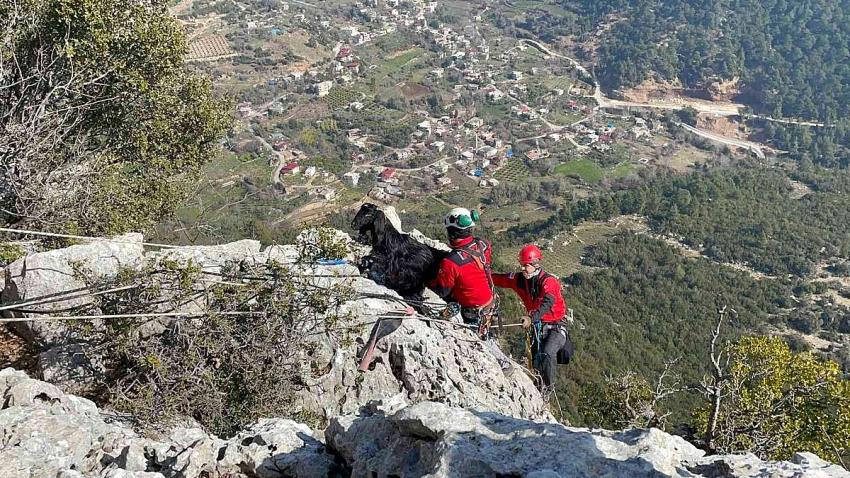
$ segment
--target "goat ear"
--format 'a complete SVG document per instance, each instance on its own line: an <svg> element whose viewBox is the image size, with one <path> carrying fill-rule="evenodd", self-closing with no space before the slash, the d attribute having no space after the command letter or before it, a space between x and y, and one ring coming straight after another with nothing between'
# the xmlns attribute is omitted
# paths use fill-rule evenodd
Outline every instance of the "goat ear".
<svg viewBox="0 0 850 478"><path fill-rule="evenodd" d="M388 225L388 221L385 216L381 211L376 211L375 216L373 223L373 230L375 235L375 239L383 238Z"/></svg>

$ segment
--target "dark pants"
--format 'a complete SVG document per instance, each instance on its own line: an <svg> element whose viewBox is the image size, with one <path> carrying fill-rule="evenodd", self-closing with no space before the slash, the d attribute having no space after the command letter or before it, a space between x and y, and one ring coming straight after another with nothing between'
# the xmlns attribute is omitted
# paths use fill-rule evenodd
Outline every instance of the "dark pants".
<svg viewBox="0 0 850 478"><path fill-rule="evenodd" d="M562 331L562 327L558 325L551 325L543 323L542 330L540 336L540 344L535 344L535 348L538 352L537 363L538 370L541 374L544 386L550 387L554 385L558 351L566 344L566 336Z"/></svg>

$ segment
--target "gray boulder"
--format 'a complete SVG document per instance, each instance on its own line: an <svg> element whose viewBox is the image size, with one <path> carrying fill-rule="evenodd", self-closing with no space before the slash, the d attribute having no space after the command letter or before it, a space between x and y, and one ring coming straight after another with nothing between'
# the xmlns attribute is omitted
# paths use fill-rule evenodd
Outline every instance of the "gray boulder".
<svg viewBox="0 0 850 478"><path fill-rule="evenodd" d="M327 353L322 362L326 373L316 376L308 375L302 379L308 386L298 394L304 408L327 418L356 411L370 401L385 399L403 392L406 402L437 401L453 406L489 410L520 418L552 420L548 408L531 380L516 363L507 370L502 370L495 356L485 348L474 331L454 323L430 321L420 315L410 315L402 319L385 319L381 331L387 334L378 341L371 371L358 372L358 359L369 338L376 321L391 314L397 315L406 307L396 293L365 278L349 277L335 282L354 288L358 296L343 305L341 313L351 318L341 324L345 330L322 335L332 346L325 349ZM358 346L341 346L352 341Z"/></svg>
<svg viewBox="0 0 850 478"><path fill-rule="evenodd" d="M432 402L421 402L389 416L378 414L340 417L332 421L326 432L326 441L351 465L353 478L379 476L469 477L473 476L552 477L639 477L694 476L680 463L701 458L704 453L682 439L656 430L633 430L619 433L572 428L553 423L542 423L508 417L500 414L455 408Z"/></svg>
<svg viewBox="0 0 850 478"><path fill-rule="evenodd" d="M453 477L495 477L504 476L528 478L605 477L705 477L709 478L764 477L778 478L807 477L850 477L843 468L829 464L808 453L796 455L791 462L765 462L751 455L704 456L703 452L681 438L656 429L632 429L618 432L568 427L559 424L528 421L490 412L453 408L440 403L422 402L394 412L383 412L376 406L365 408L358 414L334 418L326 431L326 442L350 465L352 478L368 477L413 476L434 478Z"/></svg>
<svg viewBox="0 0 850 478"><path fill-rule="evenodd" d="M338 469L334 456L328 453L324 444L308 426L290 420L282 419L265 419L258 422L228 441L219 464L219 471L242 472L249 476L256 476L260 478L276 478L282 476L297 476L301 478L328 478L329 473Z"/></svg>
<svg viewBox="0 0 850 478"><path fill-rule="evenodd" d="M27 305L25 309L43 312L53 312L68 308L90 305L93 299L87 293L90 281L112 280L122 268L136 268L141 264L143 256L142 235L133 233L117 237L112 241L97 241L65 248L30 254L8 265L5 270L5 282L1 297L4 303L42 299L61 294L63 299L53 302ZM61 345L68 342L68 329L62 322L15 322L15 328L22 336L43 346ZM40 314L16 314L20 317L34 317Z"/></svg>
<svg viewBox="0 0 850 478"><path fill-rule="evenodd" d="M713 478L718 477L755 478L778 478L782 477L795 478L850 478L850 472L841 467L822 460L818 456L811 453L796 453L790 461L770 462L762 461L753 454L723 455L706 457L688 466L689 470L702 476Z"/></svg>
<svg viewBox="0 0 850 478"><path fill-rule="evenodd" d="M95 405L88 400L64 393L53 385L29 378L25 373L11 369L0 370L0 476L4 478L56 476L90 476L140 478L252 477L281 476L278 471L286 472L285 476L312 478L337 476L339 467L324 445L307 426L287 420L262 420L230 440L223 440L196 428L175 428L160 440L139 437L130 427L115 423L107 423Z"/></svg>

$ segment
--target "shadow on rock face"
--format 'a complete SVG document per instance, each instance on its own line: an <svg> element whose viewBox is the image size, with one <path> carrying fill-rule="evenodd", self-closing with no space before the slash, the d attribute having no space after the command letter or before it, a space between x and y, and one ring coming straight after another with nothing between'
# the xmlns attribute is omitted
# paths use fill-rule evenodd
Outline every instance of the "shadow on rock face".
<svg viewBox="0 0 850 478"><path fill-rule="evenodd" d="M567 428L557 423L537 422L510 417L502 414L454 408L436 402L421 402L391 414L363 411L360 416L335 419L326 432L326 441L350 464L353 477L384 476L486 477L650 477L691 476L680 465L681 461L699 459L704 453L681 439L656 430L634 430L625 435L609 432Z"/></svg>

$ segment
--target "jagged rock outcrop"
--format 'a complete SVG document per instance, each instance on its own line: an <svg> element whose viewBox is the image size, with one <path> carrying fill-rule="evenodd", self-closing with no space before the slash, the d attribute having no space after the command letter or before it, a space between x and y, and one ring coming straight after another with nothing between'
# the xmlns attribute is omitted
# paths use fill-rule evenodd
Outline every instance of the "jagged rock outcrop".
<svg viewBox="0 0 850 478"><path fill-rule="evenodd" d="M703 452L683 439L655 429L633 429L617 432L566 427L555 423L540 423L508 417L496 413L454 408L439 403L423 402L396 411L364 410L361 414L337 417L325 431L328 447L340 455L352 471L352 478L379 476L458 477L513 477L536 478L597 477L703 477L718 478L753 477L776 478L789 477L850 478L850 473L838 466L830 464L809 453L797 454L791 462L765 462L752 455L729 455L705 457Z"/></svg>
<svg viewBox="0 0 850 478"><path fill-rule="evenodd" d="M566 427L556 423L534 422L491 412L456 408L430 401L407 406L402 395L365 405L359 412L334 418L322 436L305 425L283 419L262 419L226 441L196 428L176 428L156 439L139 436L132 429L103 413L90 401L61 392L56 386L32 379L19 370L0 370L0 476L7 478L29 477L196 478L261 478L284 477L298 478L373 477L495 477L540 478L579 477L772 477L850 478L850 473L807 453L796 454L791 462L765 462L751 455L704 456L703 452L680 438L655 429L617 432Z"/></svg>
<svg viewBox="0 0 850 478"><path fill-rule="evenodd" d="M202 476L251 477L274 477L287 476L313 478L344 476L344 470L309 427L288 420L276 419L261 420L229 440L222 440L197 428L176 428L160 440L139 437L130 427L117 423L108 423L94 404L88 400L63 393L53 385L32 379L20 371L5 369L0 372L0 476L8 478L98 476L116 478L194 478Z"/></svg>
<svg viewBox="0 0 850 478"><path fill-rule="evenodd" d="M144 251L141 234L132 233L109 240L97 241L65 248L29 254L8 265L4 271L5 284L1 296L3 305L11 302L28 301L24 309L41 312L61 311L72 307L86 306L92 303L92 297L86 293L89 286L86 280L107 280L115 278L121 269L139 267L143 261ZM15 327L20 334L46 348L68 343L67 327L57 322L16 322ZM63 300L52 299L51 295L64 292Z"/></svg>
<svg viewBox="0 0 850 478"><path fill-rule="evenodd" d="M343 342L332 332L311 334L303 348L303 382L308 386L297 392L300 405L305 412L327 418L356 411L369 401L380 400L402 393L409 403L432 399L460 407L473 407L528 419L552 419L532 381L517 366L505 371L472 331L455 325L425 320L420 316L385 322L387 329L399 328L379 341L372 370L365 374L357 370L358 354L368 340L373 322L390 313L396 314L406 306L397 293L359 275L359 271L351 264L364 252L344 233L335 230L333 239L349 244L354 251L345 264L324 265L300 261L316 241L315 233L304 231L295 245L262 247L258 241L244 240L217 246L183 247L144 253L139 235L123 236L115 243L104 241L29 255L10 265L5 272L8 280L3 302L26 300L79 290L85 292L87 286L75 272L83 268L90 272L89 280L106 280L116 275L121 267L143 267L165 262L192 263L207 272L218 273L227 263L267 264L272 261L295 268L298 274L311 277L311 285L331 290L346 287L356 291L355 297L343 305L340 314L349 318L339 326L347 329L352 340ZM42 377L58 385L66 392L81 393L89 380L104 371L95 354L86 353L85 344L76 343L67 326L60 322L19 322L27 337L47 346L38 361ZM55 310L86 303L90 298L81 297L48 304L42 310ZM179 312L201 313L207 305L196 299L181 304ZM169 323L163 319L148 322L145 326L146 334L160 333ZM34 272L34 265L50 268L50 272ZM443 302L431 293L427 299L436 303Z"/></svg>

